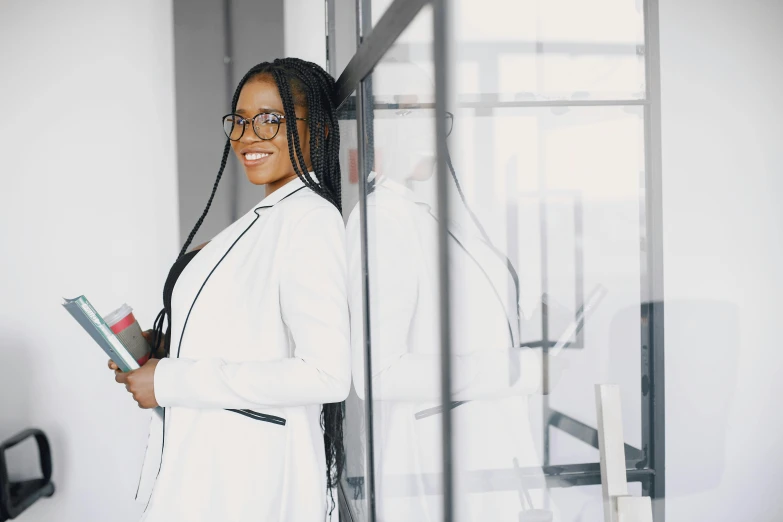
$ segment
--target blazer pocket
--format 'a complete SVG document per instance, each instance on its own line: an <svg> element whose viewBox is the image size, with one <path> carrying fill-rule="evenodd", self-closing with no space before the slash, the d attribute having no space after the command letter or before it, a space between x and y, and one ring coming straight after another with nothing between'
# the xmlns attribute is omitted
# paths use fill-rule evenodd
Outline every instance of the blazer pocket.
<svg viewBox="0 0 783 522"><path fill-rule="evenodd" d="M267 422L283 426L286 424L286 419L280 417L257 412L252 410L244 409L226 409L226 411L233 412L258 421Z"/></svg>

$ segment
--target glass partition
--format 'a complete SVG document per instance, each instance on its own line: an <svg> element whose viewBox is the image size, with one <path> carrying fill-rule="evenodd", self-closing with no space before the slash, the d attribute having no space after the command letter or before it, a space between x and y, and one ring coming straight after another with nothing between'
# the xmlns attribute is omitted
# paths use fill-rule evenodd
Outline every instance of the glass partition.
<svg viewBox="0 0 783 522"><path fill-rule="evenodd" d="M359 519L392 520L442 520L444 480L454 483L454 520L591 521L603 511L594 384L615 382L621 389L626 464L632 494L654 495L654 457L653 423L663 415L650 398L662 378L653 379L653 317L650 222L651 131L643 4L610 0L584 4L571 0L510 2L461 0L448 3L451 36L448 63L433 58L433 7L428 1L379 57L363 82L365 111L352 99L366 162L354 184L366 183L347 220L353 332L354 384L346 426L357 427L364 444L350 448L349 458L374 464L373 496L363 467L348 471L346 495L356 499ZM451 375L451 433L442 433L440 320L443 312L438 278L443 268L437 247L442 238L448 250ZM444 219L438 206L435 134L435 73L438 66L449 70L445 184L450 209ZM395 31L403 2L365 0L360 4L374 31L385 35ZM443 441L451 442L453 477L443 476ZM360 164L360 152L345 161Z"/></svg>
<svg viewBox="0 0 783 522"><path fill-rule="evenodd" d="M651 412L643 407L648 398L642 395L642 308L650 282L646 267L646 173L644 23L642 3L605 1L584 3L569 0L511 2L491 0L484 2L453 2L452 90L455 101L454 129L449 146L456 176L463 188L452 204L453 214L494 252L494 263L506 261L508 282L495 284L518 335L513 341L523 359L520 376L526 392L508 400L507 423L518 422L512 443L526 448L529 459L500 458L484 488L493 491L497 520L515 520L512 510L521 518L540 516L562 521L592 520L603 508L600 485L599 456L594 385L602 382L620 385L627 466L645 468L643 430L650 425ZM477 301L487 309L492 297L469 294L463 281L453 274L452 310ZM497 429L487 422L485 432L476 436L470 458L481 458ZM550 487L528 492L524 477L545 476ZM473 485L458 482L457 498L470 498ZM481 265L488 273L493 261L490 254ZM479 337L487 343L493 338L484 331ZM468 520L479 520L478 508ZM508 494L507 510L499 507ZM456 311L455 323L462 323L462 316ZM455 428L455 442L463 434ZM585 487L563 489L578 483ZM495 443L494 454L503 454Z"/></svg>
<svg viewBox="0 0 783 522"><path fill-rule="evenodd" d="M419 106L433 101L433 66L431 57L419 56L417 60L399 60L394 54L397 42L366 79L364 154L365 158L365 216L358 205L352 210L347 226L350 278L350 294L353 323L353 383L361 401L368 400L365 388L371 380L374 453L374 506L377 520L439 520L441 511L441 434L439 417L425 414L440 403L440 358L437 223L432 213L435 155L433 111ZM419 14L415 23L399 37L398 43L416 41L431 47L431 9L426 7ZM369 284L364 295L362 284L362 247L365 251ZM365 305L368 309L370 330L366 333L363 320L357 320ZM362 219L366 224L366 243L362 243ZM369 349L364 347L365 332L369 337ZM365 373L369 355L370 374Z"/></svg>
<svg viewBox="0 0 783 522"><path fill-rule="evenodd" d="M344 443L346 450L345 468L341 478L344 500L358 520L367 520L365 495L364 493L367 445L367 436L365 428L365 410L363 402L359 397L364 394L362 389L357 393L354 381L345 404ZM359 196L358 132L354 93L337 111L340 124L340 161L342 180L342 199L343 215L346 223L358 204ZM361 309L352 311L354 315L361 316ZM349 270L354 271L357 267L349 266Z"/></svg>

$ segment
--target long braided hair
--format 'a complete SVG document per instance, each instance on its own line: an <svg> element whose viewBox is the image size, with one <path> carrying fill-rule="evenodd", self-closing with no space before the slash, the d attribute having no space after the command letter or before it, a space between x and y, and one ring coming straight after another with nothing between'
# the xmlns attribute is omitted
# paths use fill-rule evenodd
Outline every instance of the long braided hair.
<svg viewBox="0 0 783 522"><path fill-rule="evenodd" d="M248 81L265 76L272 78L277 86L283 103L284 115L289 124L285 125L289 146L289 154L296 173L305 185L334 205L341 212L341 178L339 160L339 126L335 107L333 103L334 79L317 64L294 58L285 58L261 63L251 68L239 82L232 99L231 113L235 112L241 90ZM315 183L307 174L307 169L302 150L297 126L289 123L295 121L295 105L306 105L308 109L308 122L310 134L310 153L313 170L319 183ZM208 202L181 249L179 256L184 255L208 213L224 171L231 148L230 140L226 139L220 167Z"/></svg>
<svg viewBox="0 0 783 522"><path fill-rule="evenodd" d="M317 64L294 58L286 58L258 64L250 69L240 81L233 96L231 112L235 113L241 90L248 81L262 77L267 77L273 80L279 91L287 123L285 128L289 145L289 154L296 173L305 185L331 203L341 212L341 177L339 161L340 136L336 109L333 103L334 79ZM344 465L343 425L344 403L323 404L321 415L321 425L324 435L328 488L336 487ZM314 182L308 174L295 119L295 105L307 105L312 168L318 181ZM179 253L180 257L184 255L208 213L224 171L231 148L230 140L226 139L220 168L205 208L193 228Z"/></svg>

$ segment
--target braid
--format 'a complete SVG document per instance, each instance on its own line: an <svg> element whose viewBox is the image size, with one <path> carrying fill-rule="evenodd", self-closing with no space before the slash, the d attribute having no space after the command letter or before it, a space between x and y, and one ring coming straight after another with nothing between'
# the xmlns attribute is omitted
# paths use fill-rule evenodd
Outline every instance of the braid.
<svg viewBox="0 0 783 522"><path fill-rule="evenodd" d="M296 173L305 185L334 205L338 210L342 211L341 180L339 160L339 124L332 98L335 80L317 65L297 59L288 58L275 60L270 68L280 94L286 119L290 122L296 117L295 112L294 93L303 97L308 109L311 167L318 181L314 182L307 173L297 125L286 125L290 157ZM344 403L323 404L321 415L326 461L328 487L336 487L344 467L345 459L343 436Z"/></svg>
<svg viewBox="0 0 783 522"><path fill-rule="evenodd" d="M184 256L193 239L203 222L210 208L216 193L226 165L231 148L230 141L226 140L220 167L209 198L205 207L201 215L189 234L177 258Z"/></svg>
<svg viewBox="0 0 783 522"><path fill-rule="evenodd" d="M296 174L306 186L334 205L338 210L342 212L341 177L339 158L340 135L338 118L333 100L335 80L318 65L295 58L285 58L259 64L250 69L239 82L232 99L231 112L235 112L241 90L248 81L259 76L270 76L277 87L282 101L286 121L285 130L289 145L289 155ZM336 487L345 464L343 436L344 403L323 404L320 421L323 432L326 461L327 487ZM295 108L297 102L306 104L308 112L311 166L318 183L314 181L309 174L302 150L296 119ZM225 168L231 148L230 141L227 139L218 173L205 208L194 226L180 252L180 257L184 255L209 211Z"/></svg>
<svg viewBox="0 0 783 522"><path fill-rule="evenodd" d="M283 104L284 112L288 123L285 127L289 146L289 155L296 174L303 181L305 185L318 193L315 182L307 175L308 169L301 150L298 129L295 123L295 112L293 98L289 82L285 78L283 74L280 70L276 69L273 72L275 81L278 87Z"/></svg>
<svg viewBox="0 0 783 522"><path fill-rule="evenodd" d="M227 138L225 144L221 162L210 196L202 213L187 238L178 256L178 258L184 255L202 224L208 213L218 188L221 179L226 166L231 148L230 140ZM242 88L249 78L257 74L257 70L263 64L259 64L246 73L240 82L233 95L231 108L234 113Z"/></svg>
<svg viewBox="0 0 783 522"><path fill-rule="evenodd" d="M339 161L339 125L332 97L334 90L334 79L321 68L315 64L298 59L289 58L275 60L270 68L281 95L287 120L294 118L294 93L301 95L307 105L310 134L310 153L313 171L318 180L318 184L313 183L303 171L305 167L298 130L295 126L288 125L286 129L289 145L289 151L296 173L308 187L341 210L341 181Z"/></svg>

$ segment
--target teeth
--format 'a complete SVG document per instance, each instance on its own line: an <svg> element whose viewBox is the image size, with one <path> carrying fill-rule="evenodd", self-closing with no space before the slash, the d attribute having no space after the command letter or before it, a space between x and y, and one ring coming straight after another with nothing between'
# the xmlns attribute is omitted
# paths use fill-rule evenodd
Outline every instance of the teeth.
<svg viewBox="0 0 783 522"><path fill-rule="evenodd" d="M260 159L268 156L270 154L266 153L246 153L245 156L247 160L252 161Z"/></svg>

